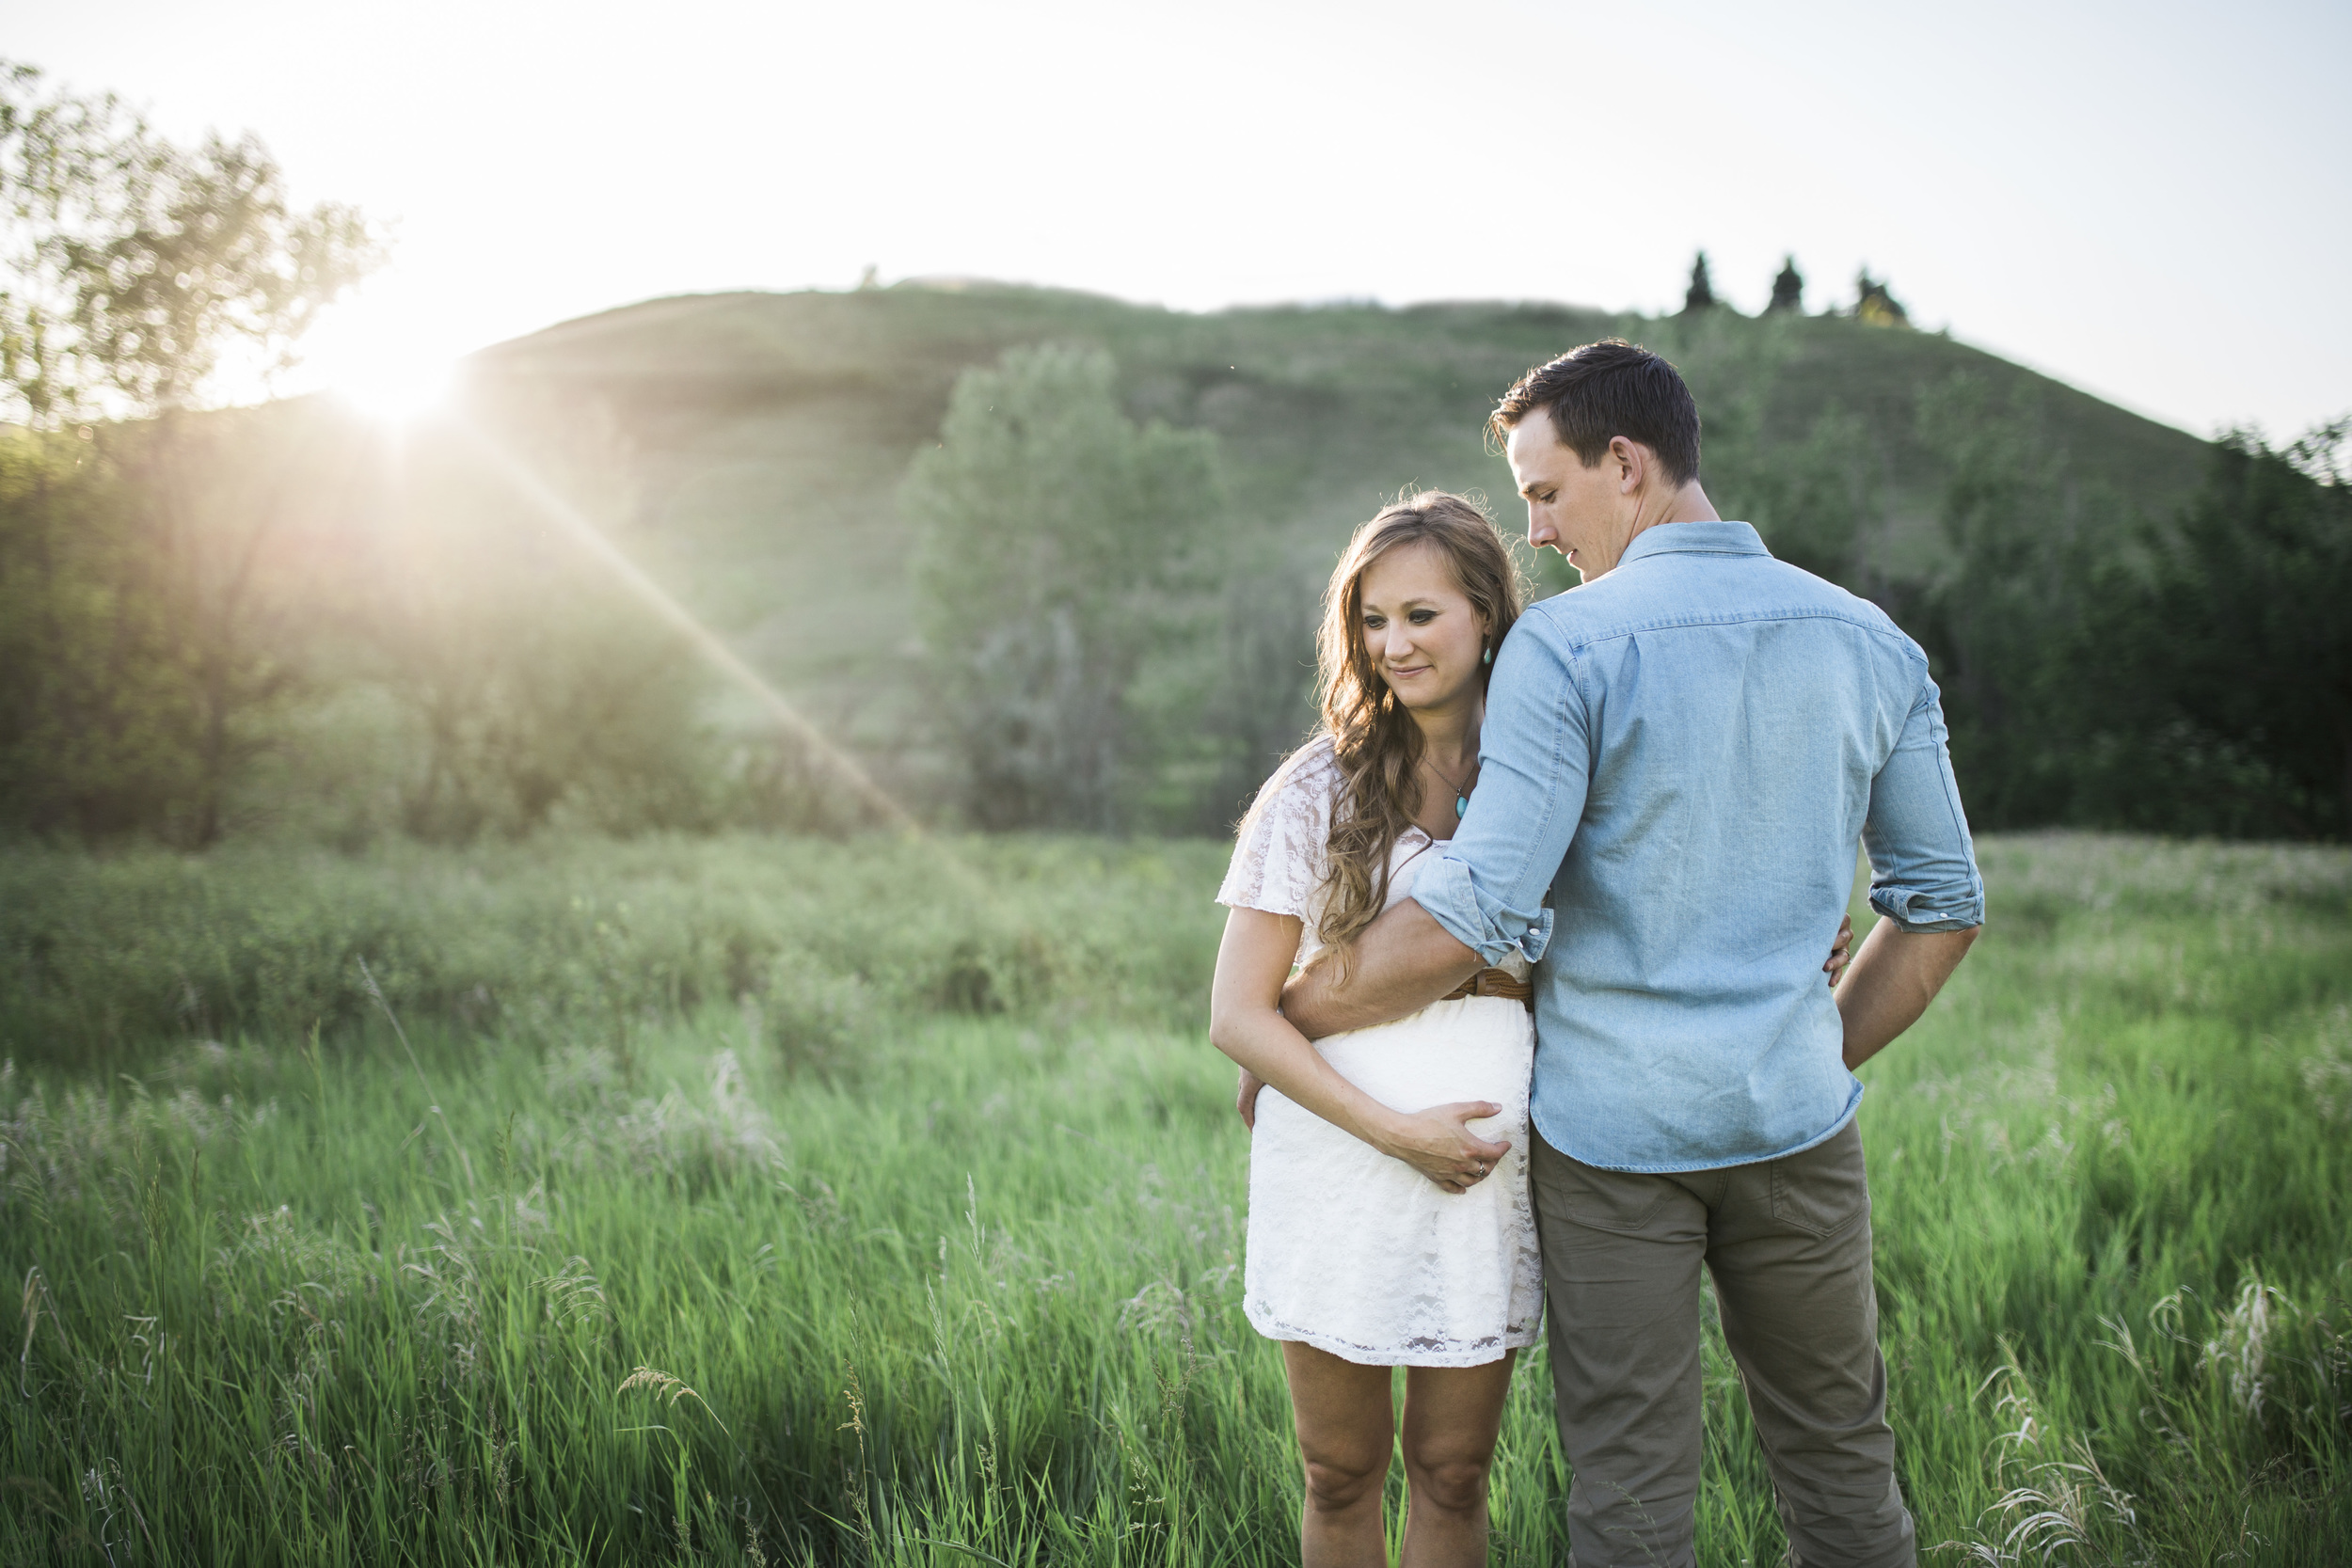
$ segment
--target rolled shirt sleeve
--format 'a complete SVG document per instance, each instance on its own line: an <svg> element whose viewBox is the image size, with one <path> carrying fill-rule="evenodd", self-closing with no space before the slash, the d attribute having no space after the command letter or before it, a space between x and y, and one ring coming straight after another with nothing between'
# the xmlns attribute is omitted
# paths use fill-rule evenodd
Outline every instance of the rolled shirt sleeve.
<svg viewBox="0 0 2352 1568"><path fill-rule="evenodd" d="M1872 867L1871 907L1907 932L1964 930L1984 923L1984 891L1947 751L1947 735L1936 685L1922 671L1920 687L1894 749L1871 784L1864 843Z"/></svg>
<svg viewBox="0 0 2352 1568"><path fill-rule="evenodd" d="M1494 967L1516 951L1533 964L1551 941L1554 911L1544 903L1582 813L1589 779L1589 736L1584 701L1574 679L1573 662L1542 615L1531 612L1512 630L1495 662L1481 736L1480 775L1463 821L1436 862L1418 872L1410 895L1449 933Z"/></svg>

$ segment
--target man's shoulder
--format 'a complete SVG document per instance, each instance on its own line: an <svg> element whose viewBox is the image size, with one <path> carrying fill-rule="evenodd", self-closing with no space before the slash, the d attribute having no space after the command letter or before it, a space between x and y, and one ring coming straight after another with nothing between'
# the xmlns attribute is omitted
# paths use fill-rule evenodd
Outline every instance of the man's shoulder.
<svg viewBox="0 0 2352 1568"><path fill-rule="evenodd" d="M1738 557L1728 573L1717 558L1702 558L1694 572L1691 557L1655 557L1537 603L1525 618L1571 657L1611 641L1669 628L1811 619L1834 622L1924 668L1925 653L1879 606L1807 571L1767 556ZM1697 572L1719 579L1692 592Z"/></svg>

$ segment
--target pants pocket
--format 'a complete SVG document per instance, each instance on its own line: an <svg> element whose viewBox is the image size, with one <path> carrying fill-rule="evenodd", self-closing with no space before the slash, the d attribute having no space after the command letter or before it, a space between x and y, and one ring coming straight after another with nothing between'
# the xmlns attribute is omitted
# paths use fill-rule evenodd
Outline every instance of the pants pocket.
<svg viewBox="0 0 2352 1568"><path fill-rule="evenodd" d="M1551 1157L1534 1165L1537 1203L1546 1211L1581 1227L1619 1234L1637 1234L1649 1225L1669 1195L1670 1182L1662 1177L1608 1170L1584 1164L1571 1157L1547 1148Z"/></svg>
<svg viewBox="0 0 2352 1568"><path fill-rule="evenodd" d="M1841 1232L1867 1215L1869 1205L1864 1153L1857 1126L1851 1121L1839 1132L1817 1147L1773 1162L1772 1175L1772 1212L1776 1222L1813 1236L1826 1238Z"/></svg>

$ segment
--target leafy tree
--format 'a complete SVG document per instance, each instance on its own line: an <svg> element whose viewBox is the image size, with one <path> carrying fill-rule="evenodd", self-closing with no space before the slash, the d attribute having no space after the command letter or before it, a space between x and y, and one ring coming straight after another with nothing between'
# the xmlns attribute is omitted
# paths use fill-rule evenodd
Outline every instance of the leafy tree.
<svg viewBox="0 0 2352 1568"><path fill-rule="evenodd" d="M1929 650L1945 692L1954 758L1974 820L1989 828L2066 823L2171 832L2342 837L2352 832L2352 626L2341 610L2352 594L2352 501L2340 455L2350 420L2326 427L2280 451L2241 432L2216 445L2205 486L2177 518L2090 529L2085 519L2114 516L2122 503L2080 476L2030 395L1996 399L1975 378L1957 376L1920 398L1920 435L1947 469L1940 516L1952 565L1932 581L1898 584L1881 597Z"/></svg>
<svg viewBox="0 0 2352 1568"><path fill-rule="evenodd" d="M1801 312L1804 281L1791 254L1785 258L1784 266L1774 279L1768 310Z"/></svg>
<svg viewBox="0 0 2352 1568"><path fill-rule="evenodd" d="M1131 421L1120 408L1114 362L1103 352L1051 345L1009 351L995 367L968 370L956 386L937 445L918 454L903 490L903 507L919 533L915 567L925 640L948 728L966 772L968 815L982 827L1115 827L1158 737L1180 743L1185 727L1174 711L1198 699L1197 684L1170 677L1174 633L1200 620L1207 584L1205 557L1225 515L1214 435ZM1136 709L1154 698L1164 710L1145 723Z"/></svg>
<svg viewBox="0 0 2352 1568"><path fill-rule="evenodd" d="M2254 819L2244 826L2310 837L2352 837L2352 496L2342 456L2352 420L2340 420L2279 451L2249 432L2233 432L2216 446L2206 486L2170 534L2154 540L2155 568L2124 640L2159 718L2170 720L2159 736L2176 774L2183 764L2200 764L2227 792L2214 804Z"/></svg>
<svg viewBox="0 0 2352 1568"><path fill-rule="evenodd" d="M265 372L284 364L317 310L374 262L378 251L355 212L328 204L299 214L288 207L277 166L251 137L181 147L157 135L113 98L42 92L37 70L0 62L0 406L24 432L0 506L0 581L24 623L40 626L0 672L0 795L34 825L100 832L146 828L198 845L220 836L230 781L258 742L257 712L287 691L292 673L260 599L291 493L267 468L231 460L239 420L192 413L224 361L240 358Z"/></svg>
<svg viewBox="0 0 2352 1568"><path fill-rule="evenodd" d="M1244 545L1228 559L1216 667L1212 673L1197 733L1204 761L1211 764L1189 785L1179 807L1158 815L1171 831L1219 837L1229 833L1279 758L1294 749L1314 725L1315 606L1327 573L1327 558L1301 562L1293 552Z"/></svg>
<svg viewBox="0 0 2352 1568"><path fill-rule="evenodd" d="M1686 292L1685 312L1694 313L1711 309L1718 303L1711 287L1708 260L1704 250L1700 250L1695 257L1689 285Z"/></svg>
<svg viewBox="0 0 2352 1568"><path fill-rule="evenodd" d="M399 717L400 753L385 769L397 783L392 822L411 836L447 842L525 834L555 823L588 825L608 832L708 829L734 815L774 816L774 791L746 774L765 771L777 789L794 784L758 756L731 768L707 721L707 673L679 635L662 626L545 510L551 503L572 514L572 526L624 535L636 520L644 467L609 407L478 389L468 404L469 436L423 432L403 452L398 473L371 476L390 525L364 531L365 544L341 586L355 639L353 675L381 689Z"/></svg>
<svg viewBox="0 0 2352 1568"><path fill-rule="evenodd" d="M1858 592L1865 586L1861 555L1866 527L1882 510L1878 471L1880 461L1863 419L1834 400L1816 416L1802 439L1759 443L1739 492L1740 506L1778 558Z"/></svg>
<svg viewBox="0 0 2352 1568"><path fill-rule="evenodd" d="M86 425L66 433L12 429L0 439L0 822L92 836L146 831L183 844L208 844L225 830L230 795L245 768L270 748L280 711L302 685L303 640L322 562L334 552L322 534L354 466L356 431L330 407L315 403L204 415L166 468L152 464L152 426Z"/></svg>
<svg viewBox="0 0 2352 1568"><path fill-rule="evenodd" d="M190 787L186 689L169 659L171 643L136 531L125 527L120 481L97 442L19 427L0 432L0 816L12 824L41 830L100 833L158 822Z"/></svg>
<svg viewBox="0 0 2352 1568"><path fill-rule="evenodd" d="M2115 499L2079 478L2067 451L2050 439L2043 409L2026 388L1998 398L1980 379L1963 372L1921 393L1917 406L1918 433L1946 470L1938 516L1951 565L1932 579L1890 585L1881 594L1891 613L1925 645L1944 695L1954 762L1973 822L1986 829L2103 819L2102 802L2089 787L2085 751L2102 723L2090 697L2102 657L2086 632L2083 588L2100 566L2084 516L2117 509Z"/></svg>
<svg viewBox="0 0 2352 1568"><path fill-rule="evenodd" d="M278 166L257 139L210 136L189 149L161 137L112 96L41 95L39 70L0 60L0 377L22 422L43 427L99 414L140 416L191 406L225 356L243 356L263 372L284 367L315 314L380 260L380 249L355 209L327 202L299 213L288 206Z"/></svg>

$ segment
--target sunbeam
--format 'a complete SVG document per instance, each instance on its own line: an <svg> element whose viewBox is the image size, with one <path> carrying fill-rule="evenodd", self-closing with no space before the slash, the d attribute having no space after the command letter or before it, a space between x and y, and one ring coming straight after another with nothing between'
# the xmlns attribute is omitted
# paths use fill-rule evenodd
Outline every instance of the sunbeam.
<svg viewBox="0 0 2352 1568"><path fill-rule="evenodd" d="M666 591L649 577L580 512L495 440L467 421L452 419L444 422L501 478L611 572L650 610L689 641L701 657L758 703L784 730L843 779L865 805L896 828L920 833L920 824L850 757L812 726L789 701Z"/></svg>

